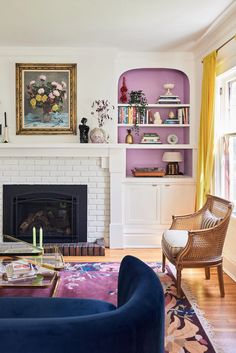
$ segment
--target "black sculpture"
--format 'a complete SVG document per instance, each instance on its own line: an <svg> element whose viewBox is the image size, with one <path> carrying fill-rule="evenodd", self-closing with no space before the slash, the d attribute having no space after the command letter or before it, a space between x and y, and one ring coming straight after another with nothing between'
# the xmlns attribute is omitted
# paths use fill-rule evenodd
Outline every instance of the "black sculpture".
<svg viewBox="0 0 236 353"><path fill-rule="evenodd" d="M82 118L81 123L83 124L79 124L80 136L80 143L88 143L88 138L89 126L86 125L87 120L86 118Z"/></svg>

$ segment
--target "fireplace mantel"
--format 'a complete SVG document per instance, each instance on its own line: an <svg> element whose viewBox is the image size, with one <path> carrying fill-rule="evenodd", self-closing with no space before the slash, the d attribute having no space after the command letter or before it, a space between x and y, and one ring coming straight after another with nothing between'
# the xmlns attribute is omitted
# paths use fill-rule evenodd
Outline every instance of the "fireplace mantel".
<svg viewBox="0 0 236 353"><path fill-rule="evenodd" d="M43 156L52 157L108 157L110 154L110 150L119 149L123 149L122 145L114 144L83 144L77 143L45 144L23 144L9 143L7 144L0 144L0 157L45 157Z"/></svg>

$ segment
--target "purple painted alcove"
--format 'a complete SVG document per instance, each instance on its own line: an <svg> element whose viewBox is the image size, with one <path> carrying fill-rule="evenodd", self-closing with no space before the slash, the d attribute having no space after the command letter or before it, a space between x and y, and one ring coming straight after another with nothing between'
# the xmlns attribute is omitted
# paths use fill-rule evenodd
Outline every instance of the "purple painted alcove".
<svg viewBox="0 0 236 353"><path fill-rule="evenodd" d="M162 161L162 157L164 152L170 152L174 150L166 149L126 149L126 176L128 177L132 176L132 169L137 168L157 168L157 167L165 169L166 167L166 163ZM179 167L180 171L186 176L192 177L192 150L175 149L174 151L180 152L183 158L183 162L179 163Z"/></svg>
<svg viewBox="0 0 236 353"><path fill-rule="evenodd" d="M163 84L168 83L173 83L176 85L172 91L173 94L177 94L180 98L182 104L189 104L189 93L190 91L189 80L186 74L180 70L165 68L143 68L139 69L135 69L127 71L121 75L118 84L118 103L121 103L120 98L121 94L120 91L123 81L123 77L125 77L128 93L132 90L142 90L145 94L149 105L157 103L157 98L161 95L165 94L165 89L163 88Z"/></svg>
<svg viewBox="0 0 236 353"><path fill-rule="evenodd" d="M120 76L118 84L118 103L121 103L120 99L121 95L120 89L123 83L123 77L125 77L125 82L128 90L127 97L129 99L129 92L132 90L142 90L145 94L148 104L156 104L159 96L165 94L165 90L162 86L166 83L174 83L175 86L171 93L178 95L182 104L189 104L190 100L190 87L189 80L186 74L180 70L165 68L143 68L139 69L133 69L125 72ZM180 170L183 174L192 177L192 150L178 149L178 144L189 144L190 131L189 127L178 127L174 126L160 127L154 125L149 127L141 126L140 127L138 136L133 130L134 143L139 144L144 133L153 132L158 133L163 144L167 144L167 138L169 134L177 134L178 140L175 151L181 151L183 158L183 162L180 163ZM126 176L132 176L131 170L136 167L161 167L165 170L166 163L162 162L162 155L169 148L159 149L146 148L142 149L132 149L134 148L126 150ZM177 112L178 104L176 107L170 108L163 107L153 108L148 107L153 115L157 110L160 114L162 121L168 118L169 111L173 111L177 117ZM118 136L118 143L125 143L125 139L129 126L119 127Z"/></svg>

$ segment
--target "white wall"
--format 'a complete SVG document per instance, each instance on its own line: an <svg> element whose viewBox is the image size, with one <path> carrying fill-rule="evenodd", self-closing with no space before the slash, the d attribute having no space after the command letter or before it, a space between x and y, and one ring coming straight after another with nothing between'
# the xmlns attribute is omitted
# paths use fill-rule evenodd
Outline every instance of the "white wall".
<svg viewBox="0 0 236 353"><path fill-rule="evenodd" d="M91 129L96 126L96 119L91 117L91 104L96 99L107 99L115 105L117 96L117 84L114 80L114 62L115 54L114 50L98 49L60 48L35 48L0 48L0 75L1 79L0 92L0 122L3 122L3 112L7 111L10 137L10 143L29 143L34 142L39 143L50 142L48 143L65 142L79 142L79 136L67 135L49 135L51 136L43 135L37 136L15 135L16 127L15 96L15 63L77 63L77 74L78 78L77 89L77 127L80 122L83 115L89 119L88 124ZM110 132L112 143L116 140L115 118L112 122L108 121L104 127ZM114 113L114 119L116 114Z"/></svg>
<svg viewBox="0 0 236 353"><path fill-rule="evenodd" d="M127 70L137 68L158 68L162 67L179 69L185 72L188 76L190 81L192 108L192 112L194 112L195 81L194 68L194 59L192 53L181 52L165 53L125 52L120 53L113 49L69 48L39 48L29 47L23 48L0 48L0 75L1 79L0 92L0 123L3 123L3 112L7 111L10 139L10 143L40 143L79 142L79 136L69 135L43 135L37 136L15 135L16 127L15 96L15 63L77 63L77 74L78 78L77 87L77 127L80 122L82 117L88 118L88 124L91 129L96 126L96 119L91 116L91 104L96 99L108 99L112 104L116 105L117 101L117 88L120 75ZM116 126L116 109L113 113L114 120L106 122L104 128L110 135L110 142L115 143L117 131ZM192 131L196 131L193 127Z"/></svg>
<svg viewBox="0 0 236 353"><path fill-rule="evenodd" d="M195 53L196 67L196 103L200 103L201 96L202 58L220 46L230 38L236 34L236 24L235 20L236 16L236 3L230 13L226 13L224 17L212 27L199 43ZM232 217L226 239L223 253L224 257L224 270L236 280L236 243L235 239L236 229L236 218ZM236 65L236 40L233 40L218 52L217 61L217 75L228 70ZM200 104L197 110L198 117L200 110Z"/></svg>

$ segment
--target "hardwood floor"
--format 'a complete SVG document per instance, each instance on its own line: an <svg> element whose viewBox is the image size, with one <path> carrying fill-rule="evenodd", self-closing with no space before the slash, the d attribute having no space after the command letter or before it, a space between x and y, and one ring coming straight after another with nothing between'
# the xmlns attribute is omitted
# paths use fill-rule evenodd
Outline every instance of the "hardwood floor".
<svg viewBox="0 0 236 353"><path fill-rule="evenodd" d="M215 340L218 345L223 348L225 353L232 353L236 352L236 283L228 275L224 274L225 292L226 293L225 298L221 298L220 295L216 270L214 269L211 270L211 280L205 280L205 274L204 269L185 269L183 271L182 278L190 288L197 300L199 307L205 314L206 318L212 326L215 336ZM126 255L133 255L145 261L161 261L161 249L122 249L116 250L110 249L106 249L106 255L103 257L68 257L64 259L67 261L90 262L111 262L120 261Z"/></svg>

